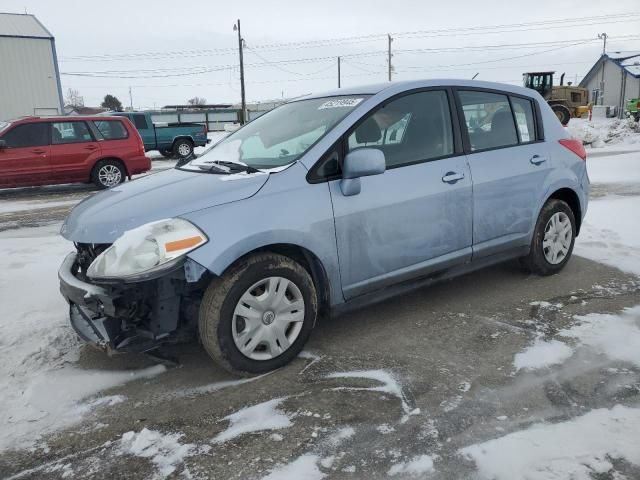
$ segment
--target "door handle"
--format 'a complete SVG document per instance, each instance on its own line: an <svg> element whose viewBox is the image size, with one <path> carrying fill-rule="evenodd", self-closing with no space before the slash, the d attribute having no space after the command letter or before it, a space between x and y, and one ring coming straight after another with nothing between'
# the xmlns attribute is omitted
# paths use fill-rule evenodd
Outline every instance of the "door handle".
<svg viewBox="0 0 640 480"><path fill-rule="evenodd" d="M463 173L453 172L447 172L442 178L443 183L453 184L465 178L465 176Z"/></svg>
<svg viewBox="0 0 640 480"><path fill-rule="evenodd" d="M39 154L45 154L46 152L45 150L41 149L36 149L32 150L32 153Z"/></svg>
<svg viewBox="0 0 640 480"><path fill-rule="evenodd" d="M89 145L84 148L87 150L97 150L98 148L97 146L93 145Z"/></svg>
<svg viewBox="0 0 640 480"><path fill-rule="evenodd" d="M530 163L531 163L535 165L538 165L546 161L546 158L542 157L541 156L536 154L532 158L531 156Z"/></svg>

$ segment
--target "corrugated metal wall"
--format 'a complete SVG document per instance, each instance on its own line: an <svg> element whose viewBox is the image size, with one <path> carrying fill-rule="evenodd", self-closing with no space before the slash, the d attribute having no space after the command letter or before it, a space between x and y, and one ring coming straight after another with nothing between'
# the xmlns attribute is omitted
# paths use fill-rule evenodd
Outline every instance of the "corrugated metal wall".
<svg viewBox="0 0 640 480"><path fill-rule="evenodd" d="M6 120L26 115L46 115L59 114L61 100L59 96L51 39L45 39L0 37L0 120Z"/></svg>

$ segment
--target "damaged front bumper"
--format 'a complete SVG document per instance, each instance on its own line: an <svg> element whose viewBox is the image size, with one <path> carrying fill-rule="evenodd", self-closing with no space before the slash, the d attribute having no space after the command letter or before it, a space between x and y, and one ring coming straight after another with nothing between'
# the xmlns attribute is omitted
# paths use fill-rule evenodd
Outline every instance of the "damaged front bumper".
<svg viewBox="0 0 640 480"><path fill-rule="evenodd" d="M199 279L189 282L185 277L184 270L180 268L168 272L166 276L143 282L124 284L94 284L80 279L76 253L70 253L63 262L58 273L61 293L69 304L71 325L78 335L86 342L110 354L118 353L144 352L156 348L181 327L190 324L197 315L198 302Z"/></svg>

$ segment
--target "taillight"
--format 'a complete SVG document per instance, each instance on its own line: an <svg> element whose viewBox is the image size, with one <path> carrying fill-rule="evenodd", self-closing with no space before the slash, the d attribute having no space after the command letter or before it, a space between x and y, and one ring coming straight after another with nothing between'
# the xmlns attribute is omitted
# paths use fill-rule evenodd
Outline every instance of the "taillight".
<svg viewBox="0 0 640 480"><path fill-rule="evenodd" d="M574 139L560 139L559 142L561 144L579 157L584 161L586 161L587 155L586 151L581 141Z"/></svg>
<svg viewBox="0 0 640 480"><path fill-rule="evenodd" d="M145 153L144 144L141 136L137 130L135 130L137 134L137 138L138 142L139 150L140 155L143 156Z"/></svg>
<svg viewBox="0 0 640 480"><path fill-rule="evenodd" d="M637 102L636 107L636 108L640 108L640 102Z"/></svg>
<svg viewBox="0 0 640 480"><path fill-rule="evenodd" d="M206 122L204 125L204 131L206 137L208 134L208 126Z"/></svg>

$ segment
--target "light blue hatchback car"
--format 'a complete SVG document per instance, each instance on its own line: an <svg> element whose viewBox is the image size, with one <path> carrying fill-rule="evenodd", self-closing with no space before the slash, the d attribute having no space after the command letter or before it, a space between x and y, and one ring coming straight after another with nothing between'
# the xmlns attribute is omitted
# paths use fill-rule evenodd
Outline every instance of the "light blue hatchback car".
<svg viewBox="0 0 640 480"><path fill-rule="evenodd" d="M256 374L282 366L300 353L318 317L383 299L407 289L517 257L534 273L548 275L560 271L569 259L587 208L589 186L583 144L570 138L542 97L530 89L478 81L424 80L344 89L291 101L254 120L188 164L113 188L79 203L67 218L60 233L77 246L60 267L61 291L70 304L71 324L83 339L112 352L147 351L197 328L206 351L225 368L240 374Z"/></svg>

